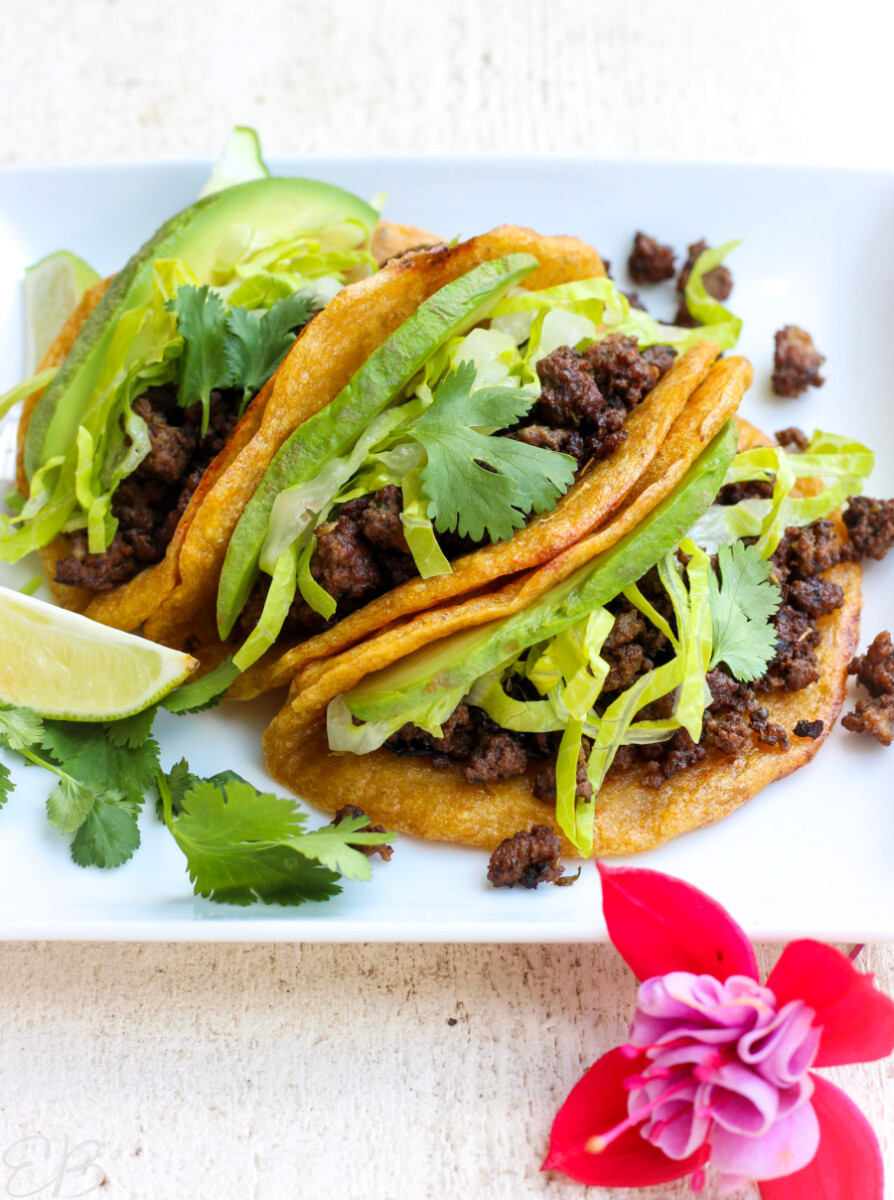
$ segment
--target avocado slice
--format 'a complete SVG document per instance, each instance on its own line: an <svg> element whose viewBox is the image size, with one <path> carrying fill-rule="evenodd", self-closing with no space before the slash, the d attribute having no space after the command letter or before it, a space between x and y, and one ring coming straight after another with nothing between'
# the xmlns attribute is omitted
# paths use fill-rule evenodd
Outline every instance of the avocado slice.
<svg viewBox="0 0 894 1200"><path fill-rule="evenodd" d="M117 321L126 312L151 301L153 260L168 258L183 258L202 283L210 282L222 243L234 223L253 228L273 242L311 232L337 222L356 221L369 236L377 223L378 213L359 198L335 186L312 180L285 177L260 179L227 188L201 199L169 220L140 249L117 276L85 324L78 339L62 367L43 394L31 418L25 449L25 469L30 480L39 467L55 456L68 454L75 442L78 429L112 341Z"/></svg>
<svg viewBox="0 0 894 1200"><path fill-rule="evenodd" d="M667 553L673 549L714 500L737 449L738 435L734 420L726 424L670 493L641 524L616 544L549 591L527 609L498 621L455 634L432 646L425 647L366 678L343 697L351 714L363 721L379 721L404 712L409 721L414 711L428 707L436 692L449 692L462 698L478 678L508 662L533 644L552 637L616 597L624 588L638 580Z"/></svg>
<svg viewBox="0 0 894 1200"><path fill-rule="evenodd" d="M483 263L430 296L394 334L374 351L341 392L325 408L300 425L278 451L241 516L229 544L218 590L217 622L222 641L228 637L258 577L260 555L267 534L274 502L281 492L312 479L329 460L348 452L366 425L402 392L431 356L451 338L461 334L485 318L499 299L539 266L531 254L517 253Z"/></svg>

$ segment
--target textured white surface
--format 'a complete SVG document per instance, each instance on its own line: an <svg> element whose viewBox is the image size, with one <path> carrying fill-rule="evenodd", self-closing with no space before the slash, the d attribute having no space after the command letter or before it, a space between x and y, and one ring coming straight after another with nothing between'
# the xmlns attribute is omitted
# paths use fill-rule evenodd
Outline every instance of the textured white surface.
<svg viewBox="0 0 894 1200"><path fill-rule="evenodd" d="M36 1161L30 1176L0 1165L0 1194L75 1195L96 1180L89 1170L54 1183L64 1146L95 1139L109 1197L305 1197L325 1192L345 1200L416 1200L473 1196L501 1200L582 1195L581 1188L537 1175L552 1114L584 1067L624 1036L634 997L632 979L610 947L247 947L20 945L0 948L0 1154L19 1138L44 1137L6 1155L9 1162ZM882 5L863 0L846 6L791 0L589 3L585 0L461 0L316 3L287 0L190 0L154 5L128 0L2 0L0 7L0 161L36 161L162 154L213 154L234 121L257 124L270 153L385 151L567 152L894 166L894 148L884 124L890 75ZM889 1062L833 1073L872 1120L894 1171L894 1078ZM873 948L864 957L888 992L894 991L894 948ZM686 1184L640 1193L651 1200L690 1194ZM603 1199L631 1193L592 1190Z"/></svg>

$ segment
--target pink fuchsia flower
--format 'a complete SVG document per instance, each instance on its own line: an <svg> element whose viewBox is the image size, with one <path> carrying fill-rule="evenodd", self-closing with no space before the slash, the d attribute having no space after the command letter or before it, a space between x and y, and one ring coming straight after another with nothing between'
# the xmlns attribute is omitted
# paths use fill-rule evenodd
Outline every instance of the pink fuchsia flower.
<svg viewBox="0 0 894 1200"><path fill-rule="evenodd" d="M555 1120L544 1170L557 1170L591 1186L642 1187L693 1175L694 1191L702 1188L707 1165L720 1172L725 1191L755 1179L765 1200L883 1200L883 1168L876 1138L869 1124L844 1093L809 1068L877 1060L894 1050L894 1004L840 952L811 940L789 943L764 985L760 984L753 949L745 934L720 905L694 887L657 872L600 865L604 912L612 942L642 982L628 1042L600 1058L571 1092Z"/></svg>

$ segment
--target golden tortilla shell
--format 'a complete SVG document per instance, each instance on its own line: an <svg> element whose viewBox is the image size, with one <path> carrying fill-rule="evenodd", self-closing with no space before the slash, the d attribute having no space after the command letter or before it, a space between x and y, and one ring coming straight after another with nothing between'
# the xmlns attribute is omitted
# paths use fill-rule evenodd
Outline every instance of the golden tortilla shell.
<svg viewBox="0 0 894 1200"><path fill-rule="evenodd" d="M231 698L248 699L289 683L304 666L316 659L325 661L409 615L430 610L451 600L470 596L495 581L537 567L598 529L623 502L653 461L678 414L708 374L719 348L707 341L685 352L624 424L629 437L613 455L591 467L549 513L536 517L508 541L491 544L453 562L453 573L426 580L413 578L344 618L327 631L284 649L280 643L236 681L228 692ZM735 359L729 373L735 380L729 389L737 405L751 375L743 359ZM432 614L435 624L443 618Z"/></svg>
<svg viewBox="0 0 894 1200"><path fill-rule="evenodd" d="M178 524L163 561L145 569L131 581L104 593L69 587L55 581L56 561L70 554L70 539L62 534L40 552L50 588L59 604L105 624L126 630L134 629L149 619L180 582L183 569L189 575L193 567L191 546L184 550L191 527L211 492L234 460L259 431L272 395L274 408L268 424L280 427L291 433L293 399L288 390L274 389L275 376L253 400L221 454L210 464ZM438 244L438 238L420 229L380 221L372 238L372 254L381 264L426 245ZM77 338L86 319L98 303L111 281L107 279L88 290L47 352L38 370L61 365ZM28 481L24 469L24 447L31 416L42 392L38 390L26 399L19 425L17 444L17 488L23 496L28 496ZM241 510L231 507L236 501L225 488L215 491L215 502L223 508L206 513L220 536L221 526L225 527L227 541ZM399 261L375 277L400 272Z"/></svg>
<svg viewBox="0 0 894 1200"><path fill-rule="evenodd" d="M520 227L504 226L459 245L412 253L389 264L377 274L344 290L309 324L275 377L273 397L257 432L216 481L189 530L180 558L180 582L146 624L147 636L178 648L189 642L205 669L237 646L222 647L217 634L215 616L217 587L229 540L240 515L280 446L297 426L327 405L345 386L372 353L405 322L430 295L483 262L518 252L530 252L541 264L523 283L528 288L544 288L577 279L604 276L605 269L595 249L571 236L546 237ZM380 627L380 611L369 605L325 635L305 641L297 655L313 657L331 653ZM257 695L291 679L298 667L291 661L279 671L275 667L285 651L278 646L257 666L239 696ZM430 580L412 591L416 608L428 607L437 600L438 580ZM495 572L485 568L480 572L486 582Z"/></svg>
<svg viewBox="0 0 894 1200"><path fill-rule="evenodd" d="M328 749L324 710L329 701L373 668L369 666L359 674L348 670L349 654L339 662L321 665L305 688L298 679L292 697L265 733L264 746L269 770L276 780L316 806L332 812L348 801L360 805L374 823L431 840L457 842L492 849L519 830L555 822L553 809L534 798L531 785L542 764L533 765L527 775L487 784L466 782L457 763L437 771L428 758L404 758L382 749L361 757ZM796 693L771 693L763 698L771 720L791 732L797 720L823 721L823 734L815 740L794 737L788 751L754 744L734 758L715 753L654 789L641 785L638 768L609 777L596 799L594 855L611 856L639 852L659 845L680 834L723 818L767 785L811 761L830 731L845 699L848 664L858 645L861 601L859 565L843 562L825 574L844 589L844 606L817 622L823 637L817 651L820 679ZM753 428L743 422L742 443L755 445ZM561 833L564 854L576 857L579 853Z"/></svg>
<svg viewBox="0 0 894 1200"><path fill-rule="evenodd" d="M658 453L630 492L622 508L607 523L539 568L497 591L489 591L449 606L436 608L399 623L367 641L336 656L309 663L293 680L290 695L297 721L324 708L337 695L355 686L363 677L440 638L521 611L592 558L605 552L635 527L670 493L705 447L735 412L751 380L751 366L743 357L719 361L691 397L672 426Z"/></svg>

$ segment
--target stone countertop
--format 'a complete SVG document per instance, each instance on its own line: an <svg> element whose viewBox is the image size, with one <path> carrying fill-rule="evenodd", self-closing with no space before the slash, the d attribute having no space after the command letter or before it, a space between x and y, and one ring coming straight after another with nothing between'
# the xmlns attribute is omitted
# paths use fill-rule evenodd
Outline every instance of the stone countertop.
<svg viewBox="0 0 894 1200"><path fill-rule="evenodd" d="M74 1195L104 1179L96 1194L128 1200L165 1196L263 1198L333 1194L344 1200L414 1200L473 1197L501 1200L581 1196L582 1188L538 1171L554 1112L587 1065L624 1038L636 993L632 977L612 948L599 946L278 946L37 944L0 946L0 1195L29 1195ZM4 0L1 31L0 162L37 162L146 156L214 155L234 122L257 126L268 153L569 153L893 167L894 145L881 124L888 102L887 39L877 27L880 9L869 0L855 0L842 21L840 5L776 0L721 5L714 0L638 0L595 6L583 0L448 0L424 6L409 0L254 0L183 0L159 7L128 0ZM871 1119L894 1170L891 1061L830 1072ZM860 962L894 993L894 947L870 947ZM637 1193L655 1200L692 1194L683 1183ZM622 1198L633 1193L594 1188L587 1195ZM779 951L765 946L758 956L766 969ZM30 1156L33 1175L13 1173Z"/></svg>

